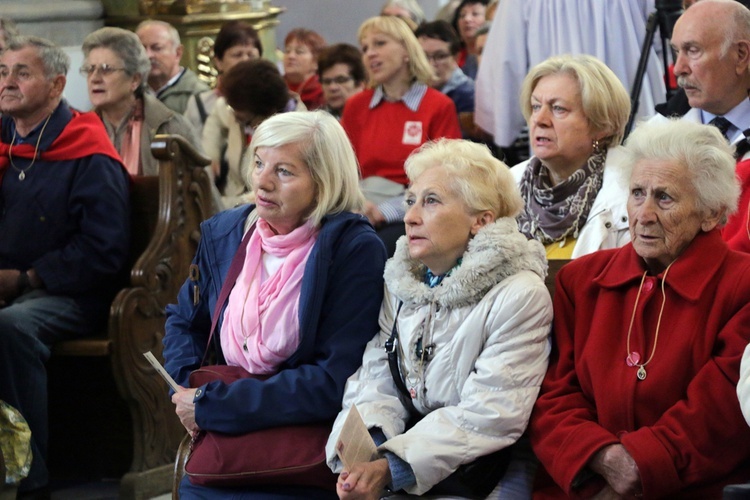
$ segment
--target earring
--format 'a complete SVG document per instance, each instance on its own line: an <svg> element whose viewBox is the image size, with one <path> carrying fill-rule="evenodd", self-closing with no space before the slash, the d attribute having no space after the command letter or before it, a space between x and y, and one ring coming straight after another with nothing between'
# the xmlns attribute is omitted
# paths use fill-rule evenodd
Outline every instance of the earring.
<svg viewBox="0 0 750 500"><path fill-rule="evenodd" d="M597 155L602 153L602 151L600 143L598 139L594 139L592 145L594 154Z"/></svg>

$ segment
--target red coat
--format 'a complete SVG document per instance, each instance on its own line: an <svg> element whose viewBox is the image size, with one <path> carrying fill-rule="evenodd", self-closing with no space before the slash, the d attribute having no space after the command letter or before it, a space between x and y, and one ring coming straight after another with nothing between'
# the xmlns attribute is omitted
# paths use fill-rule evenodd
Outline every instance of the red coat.
<svg viewBox="0 0 750 500"><path fill-rule="evenodd" d="M639 382L636 375L637 368L626 365L627 335L640 282L646 267L630 243L619 249L601 251L575 260L558 272L554 300L554 347L548 371L529 425L533 449L556 484L537 482L536 498L565 498L558 484L571 496L588 496L604 486L598 475L579 490L573 491L572 482L596 452L607 445L621 443L633 457L640 471L645 499L674 495L678 498L720 498L722 485L750 480L750 429L742 416L735 391L742 353L750 338L750 256L729 250L717 230L699 234L671 267L665 284L666 301L655 356L646 366L647 378ZM633 326L630 350L640 353L642 364L650 355L662 300L660 275L645 280Z"/></svg>
<svg viewBox="0 0 750 500"><path fill-rule="evenodd" d="M743 252L750 253L750 160L738 161L736 168L736 174L741 184L741 194L737 212L729 217L727 224L722 230L722 237L728 244L730 248Z"/></svg>

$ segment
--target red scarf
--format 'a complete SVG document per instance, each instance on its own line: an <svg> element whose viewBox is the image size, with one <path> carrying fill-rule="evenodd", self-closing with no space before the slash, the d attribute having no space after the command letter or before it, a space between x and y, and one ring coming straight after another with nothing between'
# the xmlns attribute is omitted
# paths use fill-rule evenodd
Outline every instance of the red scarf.
<svg viewBox="0 0 750 500"><path fill-rule="evenodd" d="M78 159L97 154L103 154L115 160L125 169L121 159L110 140L102 123L98 116L92 112L84 113L71 109L72 118L48 149L39 154L39 159L43 161L60 161ZM0 141L0 183L10 163L10 145ZM29 143L12 146L12 153L14 157L33 159L35 152L35 146Z"/></svg>

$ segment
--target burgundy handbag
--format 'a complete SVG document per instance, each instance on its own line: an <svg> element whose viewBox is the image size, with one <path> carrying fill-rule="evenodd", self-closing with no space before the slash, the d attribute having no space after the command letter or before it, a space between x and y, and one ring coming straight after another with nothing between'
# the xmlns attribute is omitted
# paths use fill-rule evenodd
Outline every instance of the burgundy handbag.
<svg viewBox="0 0 750 500"><path fill-rule="evenodd" d="M335 491L336 477L326 465L325 446L332 427L332 422L310 424L290 425L259 430L244 434L234 435L202 430L191 442L191 449L185 467L185 472L193 484L204 486L220 486L296 485L316 487ZM252 375L239 366L212 365L195 370L190 376L190 387L199 387L211 381L218 380L230 383L242 378L263 378Z"/></svg>
<svg viewBox="0 0 750 500"><path fill-rule="evenodd" d="M185 473L194 485L217 487L273 485L297 485L321 488L335 491L337 478L326 465L325 446L332 427L332 422L291 425L264 429L236 435L210 431L200 431L191 441L190 450L185 466ZM268 377L252 375L240 366L211 365L194 370L189 377L190 387L197 388L217 379L229 384L244 378L264 379ZM251 229L245 236L231 264L216 305L208 343L209 347L222 308L241 270Z"/></svg>

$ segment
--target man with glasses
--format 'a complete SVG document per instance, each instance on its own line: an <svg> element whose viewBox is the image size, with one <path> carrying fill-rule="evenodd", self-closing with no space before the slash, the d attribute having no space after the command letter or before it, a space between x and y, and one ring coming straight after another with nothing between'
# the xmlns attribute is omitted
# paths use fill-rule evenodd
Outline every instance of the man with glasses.
<svg viewBox="0 0 750 500"><path fill-rule="evenodd" d="M148 77L148 84L159 100L171 109L181 114L185 112L188 102L193 95L209 90L207 84L200 80L193 71L180 65L183 50L178 31L171 25L163 21L147 20L139 24L136 29L136 33L145 48L151 63L151 71Z"/></svg>
<svg viewBox="0 0 750 500"><path fill-rule="evenodd" d="M62 98L70 59L60 48L41 38L20 36L12 38L0 58L0 261L0 399L14 407L25 417L31 430L33 458L29 475L19 486L24 498L49 498L48 473L45 462L47 451L47 377L44 365L55 341L94 333L105 326L111 301L118 286L129 248L129 182L127 174L96 114L75 112Z"/></svg>
<svg viewBox="0 0 750 500"><path fill-rule="evenodd" d="M449 96L455 105L464 138L470 137L474 128L473 124L474 102L474 81L464 74L457 62L457 56L461 46L459 37L449 23L442 21L436 21L423 24L414 32L435 72L437 77L432 87Z"/></svg>
<svg viewBox="0 0 750 500"><path fill-rule="evenodd" d="M351 96L363 90L365 85L365 70L362 60L362 53L355 47L348 44L341 43L330 46L323 50L318 61L318 73L320 82L322 86L325 103L323 109L327 111L340 120L346 100Z"/></svg>

